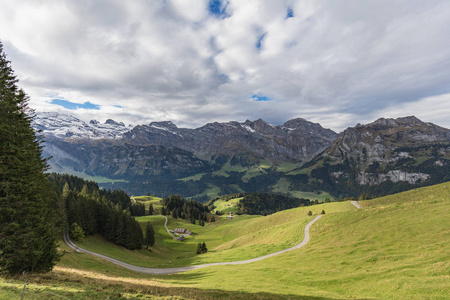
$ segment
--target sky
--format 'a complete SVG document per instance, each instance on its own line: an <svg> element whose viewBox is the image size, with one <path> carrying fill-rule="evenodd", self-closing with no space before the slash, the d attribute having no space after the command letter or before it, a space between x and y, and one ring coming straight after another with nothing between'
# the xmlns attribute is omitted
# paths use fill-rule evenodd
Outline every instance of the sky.
<svg viewBox="0 0 450 300"><path fill-rule="evenodd" d="M358 123L367 124L381 117L392 118L414 115L424 121L450 128L450 1L397 0L316 0L312 1L290 0L135 0L131 1L115 0L0 0L0 40L23 89L30 97L30 106L38 112L51 111L71 114L85 121L95 119L103 122L108 118L134 125L169 120L181 127L195 128L210 122L242 121L261 119L278 126L291 118L303 118L339 132Z"/></svg>

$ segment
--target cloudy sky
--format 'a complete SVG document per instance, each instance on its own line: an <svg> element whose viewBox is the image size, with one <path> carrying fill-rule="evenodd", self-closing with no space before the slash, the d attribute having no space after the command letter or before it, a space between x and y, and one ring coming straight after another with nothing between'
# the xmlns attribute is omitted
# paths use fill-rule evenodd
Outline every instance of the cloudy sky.
<svg viewBox="0 0 450 300"><path fill-rule="evenodd" d="M0 40L16 74L20 80L19 84L31 97L30 106L39 111L55 111L69 113L87 121L93 119L104 121L108 118L134 124L171 120L181 127L198 127L208 122L239 121L263 119L272 124L281 124L292 118L301 117L337 131L359 123L369 123L380 117L397 117L414 115L423 120L450 128L450 1L346 0L342 1L326 0L302 1L290 0L214 0L119 0L0 0Z"/></svg>

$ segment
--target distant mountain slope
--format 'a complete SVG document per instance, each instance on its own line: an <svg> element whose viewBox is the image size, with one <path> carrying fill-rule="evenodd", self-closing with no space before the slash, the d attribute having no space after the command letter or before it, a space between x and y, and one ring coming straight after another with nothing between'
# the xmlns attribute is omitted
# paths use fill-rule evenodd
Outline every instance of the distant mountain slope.
<svg viewBox="0 0 450 300"><path fill-rule="evenodd" d="M94 120L87 123L69 115L54 113L40 113L35 120L35 128L42 130L46 140L44 154L53 157L50 161L53 170L61 172L73 170L89 174L121 179L144 178L163 175L177 178L187 175L210 171L213 164L217 170L226 163L233 165L247 166L261 163L262 161L281 162L285 161L296 162L309 159L330 145L338 135L332 131L302 119L297 119L286 122L283 126L273 126L262 120L244 122L212 123L196 129L178 128L173 122L153 122L148 125L140 125L133 128L109 119L104 125Z"/></svg>
<svg viewBox="0 0 450 300"><path fill-rule="evenodd" d="M322 128L319 124L312 123L302 119L291 120L280 126L273 126L260 119L253 122L248 120L243 123L236 122L220 123L210 123L196 129L179 128L171 122L154 122L147 125L138 126L125 134L123 139L129 143L142 145L147 144L169 146L175 146L193 153L200 158L221 163L229 161L233 164L250 165L262 160L289 161L306 161L329 146L336 139L337 134L331 130Z"/></svg>
<svg viewBox="0 0 450 300"><path fill-rule="evenodd" d="M86 123L71 116L52 113L38 114L35 127L42 130L46 140L44 151L44 156L52 156L50 163L53 171L84 174L128 181L105 186L109 188L119 187L131 193L142 194L150 193L161 196L176 193L182 196L206 200L220 195L244 192L275 192L298 197L322 198L319 193L328 197L358 196L362 194L383 195L425 185L448 181L450 172L450 130L410 117L394 119L379 119L372 123L350 127L340 134L300 118L288 121L279 126L271 125L262 120L240 122L210 123L196 129L180 128L170 121L156 122L131 128L109 119L104 125L94 121Z"/></svg>
<svg viewBox="0 0 450 300"><path fill-rule="evenodd" d="M362 191L359 186L376 186L385 183L383 187L387 190L387 182L400 184L406 187L419 184L431 184L449 180L450 168L450 130L430 123L425 123L414 117L405 117L396 119L387 119L381 118L370 124L351 127L341 133L332 146L308 163L302 166L303 170L310 172L310 180L325 183L332 191L334 187L345 186L350 188L346 190ZM378 190L375 188L367 188L367 190ZM376 194L383 194L381 190Z"/></svg>

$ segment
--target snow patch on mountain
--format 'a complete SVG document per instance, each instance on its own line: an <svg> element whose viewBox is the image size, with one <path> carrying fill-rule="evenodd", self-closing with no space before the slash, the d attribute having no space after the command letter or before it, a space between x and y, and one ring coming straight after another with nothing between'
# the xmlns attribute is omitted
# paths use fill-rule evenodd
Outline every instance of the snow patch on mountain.
<svg viewBox="0 0 450 300"><path fill-rule="evenodd" d="M252 133L255 133L256 131L254 129L247 125L243 124L241 124L242 127L248 131Z"/></svg>
<svg viewBox="0 0 450 300"><path fill-rule="evenodd" d="M42 113L37 113L36 117L33 122L33 127L38 130L41 130L45 137L53 137L61 139L120 139L124 133L129 131L133 128L126 127L124 123L108 119L106 123L102 124L95 120L90 120L89 124L70 115L53 112L44 112Z"/></svg>

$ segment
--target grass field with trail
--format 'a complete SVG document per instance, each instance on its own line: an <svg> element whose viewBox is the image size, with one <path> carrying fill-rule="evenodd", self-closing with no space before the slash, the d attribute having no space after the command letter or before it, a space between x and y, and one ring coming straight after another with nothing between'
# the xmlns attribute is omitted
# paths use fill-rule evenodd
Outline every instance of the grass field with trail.
<svg viewBox="0 0 450 300"><path fill-rule="evenodd" d="M312 217L306 216L309 209L316 215L325 209L326 215L311 227L311 238L308 244L303 248L251 264L230 266L217 266L166 276L150 276L132 272L86 254L77 254L61 244L61 251L67 252L53 272L33 279L42 285L55 286L52 291L73 299L80 295L91 295L94 300L97 292L100 296L120 294L125 297L139 299L150 293L161 296L173 295L183 299L212 299L216 298L245 299L340 299L344 298L365 299L447 299L450 291L450 217L450 182L371 200L360 201L364 208L358 210L348 202L336 202L292 209L267 216L243 216L239 219L228 220L224 219L197 229L198 235L192 239L193 246L202 238L211 250L206 254L185 260L193 264L224 260L241 260L251 256L286 247L303 239L303 227ZM0 295L20 296L20 280L1 278L0 283ZM156 216L142 218L142 223L149 221L155 224L162 248L169 249L178 245L163 237L164 232L160 229L164 219ZM120 247L115 254L119 259L132 255ZM144 259L156 259L160 254L155 250ZM99 239L99 248L112 248ZM173 253L180 253L181 249L174 248ZM90 283L85 287L79 282ZM180 225L178 220L171 225ZM97 276L103 280L91 279ZM68 289L78 289L77 293Z"/></svg>

